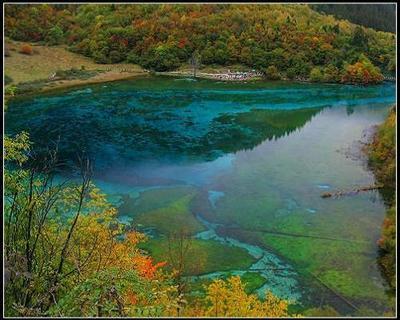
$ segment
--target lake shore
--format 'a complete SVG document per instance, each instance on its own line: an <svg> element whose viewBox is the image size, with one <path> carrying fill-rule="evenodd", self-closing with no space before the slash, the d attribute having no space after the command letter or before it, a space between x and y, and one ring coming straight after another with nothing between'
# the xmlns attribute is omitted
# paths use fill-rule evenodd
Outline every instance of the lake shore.
<svg viewBox="0 0 400 320"><path fill-rule="evenodd" d="M61 90L84 86L89 85L103 83L107 83L116 81L127 80L141 76L149 74L145 72L127 72L109 71L105 71L107 72L100 73L93 77L86 79L57 80L53 82L47 82L43 85L36 88L35 87L27 91L21 92L17 92L17 97L24 97L42 93L55 92ZM6 91L5 95L5 99L10 99L15 97L15 94L11 94ZM34 83L31 84L34 86Z"/></svg>
<svg viewBox="0 0 400 320"><path fill-rule="evenodd" d="M66 79L54 80L44 79L32 81L31 80L32 88L22 92L18 92L18 96L23 96L60 90L70 88L94 84L111 82L116 81L132 79L142 76L146 76L152 74L164 76L181 77L193 77L193 73L189 71L154 72L150 72L146 70L129 70L123 68L119 69L111 69L111 68L105 71L101 69L95 76L85 79ZM220 81L239 82L258 81L263 79L262 75L254 74L240 77L242 74L213 73L197 72L196 78L215 80ZM11 99L11 96L6 93L6 97ZM17 87L24 83L16 83Z"/></svg>
<svg viewBox="0 0 400 320"><path fill-rule="evenodd" d="M194 78L193 70L186 64L176 71L154 72L144 69L138 65L128 63L106 64L99 64L87 57L69 51L63 46L56 46L52 47L37 45L32 45L33 53L29 55L18 52L22 42L7 40L8 54L5 58L5 74L11 81L5 85L5 95L6 99L12 98L14 94L24 96L82 86L131 79L142 76L151 75L158 75L176 77L187 77ZM259 71L249 69L243 65L219 66L205 66L196 72L196 78L227 82L240 82L244 83L265 80L264 74ZM280 81L286 81L312 83L311 79L301 78L289 79L281 77ZM73 77L58 77L59 73L73 73ZM12 92L12 87L16 87L16 91Z"/></svg>
<svg viewBox="0 0 400 320"><path fill-rule="evenodd" d="M193 71L185 70L186 71L180 70L182 71L158 72L154 73L157 75L165 75L177 77L191 77L196 78L216 80L223 81L242 82L251 81L262 80L263 78L261 73L257 72L213 72L215 73L207 72L202 72L200 71L196 73L196 77L194 77Z"/></svg>
<svg viewBox="0 0 400 320"><path fill-rule="evenodd" d="M100 64L95 62L90 58L84 56L70 51L64 46L48 46L31 44L32 54L24 54L20 52L22 42L6 39L7 53L4 59L4 72L6 76L5 89L6 98L10 98L9 88L17 87L16 93L18 96L45 92L72 87L128 79L134 77L149 74L144 69L137 65L128 63L108 64ZM73 77L58 77L58 73L67 73L73 71Z"/></svg>
<svg viewBox="0 0 400 320"><path fill-rule="evenodd" d="M55 90L63 89L82 86L87 85L101 83L113 82L114 81L125 80L149 74L146 72L126 72L115 70L108 71L102 72L98 74L93 77L86 79L57 80L53 82L50 82L38 90L36 91L28 92L27 94L42 92L47 92Z"/></svg>

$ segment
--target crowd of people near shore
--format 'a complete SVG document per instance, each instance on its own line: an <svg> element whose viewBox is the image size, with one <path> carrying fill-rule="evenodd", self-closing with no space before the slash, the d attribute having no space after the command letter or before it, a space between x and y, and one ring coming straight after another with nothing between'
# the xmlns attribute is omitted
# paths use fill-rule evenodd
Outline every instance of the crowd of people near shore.
<svg viewBox="0 0 400 320"><path fill-rule="evenodd" d="M266 78L263 72L255 70L247 71L232 71L228 70L227 72L216 73L198 72L196 73L192 71L180 71L160 72L160 74L166 74L182 76L191 76L201 78L205 78L223 81L246 81L254 79ZM296 76L292 78L288 78L284 76L280 76L280 80L287 80L301 82L313 82L311 79L303 76ZM396 77L388 75L384 75L384 81L396 82ZM148 69L144 71L149 72Z"/></svg>
<svg viewBox="0 0 400 320"><path fill-rule="evenodd" d="M211 74L205 74L203 75L209 76L216 79L223 80L230 80L228 81L237 80L241 81L245 80L249 80L256 77L261 77L262 73L258 71L254 70L246 72L231 72L229 69L227 73Z"/></svg>

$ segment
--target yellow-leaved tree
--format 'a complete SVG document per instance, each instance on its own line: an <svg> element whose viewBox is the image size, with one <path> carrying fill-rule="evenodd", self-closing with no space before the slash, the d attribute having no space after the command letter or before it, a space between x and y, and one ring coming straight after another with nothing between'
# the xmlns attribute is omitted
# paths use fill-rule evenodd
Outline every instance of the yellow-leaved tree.
<svg viewBox="0 0 400 320"><path fill-rule="evenodd" d="M14 137L5 136L5 208L4 212L5 230L5 307L7 316L174 316L178 307L178 296L176 288L168 276L159 270L164 263L153 264L153 260L137 248L137 244L145 239L144 235L136 231L128 229L116 219L116 211L106 199L105 195L91 183L91 168L89 160L83 159L79 170L81 182L57 181L56 176L58 161L56 150L41 155L32 152L28 134L22 133Z"/></svg>
<svg viewBox="0 0 400 320"><path fill-rule="evenodd" d="M234 276L226 280L217 279L206 288L207 294L200 306L199 304L186 311L188 316L224 317L285 317L289 316L288 309L288 301L280 299L269 292L267 293L264 301L260 300L256 294L247 294L245 291L245 286L242 282L240 276Z"/></svg>

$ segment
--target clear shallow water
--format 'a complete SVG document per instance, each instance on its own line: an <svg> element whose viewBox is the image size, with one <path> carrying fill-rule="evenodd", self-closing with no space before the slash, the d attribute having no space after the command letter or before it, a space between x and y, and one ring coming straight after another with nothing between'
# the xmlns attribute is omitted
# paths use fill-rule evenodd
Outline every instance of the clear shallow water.
<svg viewBox="0 0 400 320"><path fill-rule="evenodd" d="M298 276L292 265L286 263L281 259L270 251L264 249L259 246L249 244L227 236L219 236L217 232L218 224L214 224L207 221L198 215L197 219L208 229L195 235L196 238L206 240L216 241L227 245L241 248L247 251L250 255L256 259L255 263L245 270L230 270L227 272L214 272L202 275L194 278L208 279L219 278L227 274L243 276L247 271L257 272L263 276L266 280L264 284L255 291L262 299L269 290L275 295L287 300L291 303L301 303L302 294L306 291L301 288L297 280ZM209 197L211 204L213 204L214 198Z"/></svg>
<svg viewBox="0 0 400 320"><path fill-rule="evenodd" d="M6 117L6 133L12 133L27 130L38 148L60 138L60 155L72 165L78 149L84 149L95 159L97 184L117 206L121 205L121 220L134 222L139 207L146 214L147 207L151 207L152 195L159 197L159 190L163 190L163 197L170 198L177 186L191 186L190 192L195 194L188 208L191 215L220 226L215 231L219 236L246 244L248 249L255 246L281 260L275 263L288 265L296 285L282 296L308 299L316 304L327 303L344 310L351 309L346 301L358 307L366 306L381 311L389 305L384 283L376 264L376 244L385 210L379 195L375 191L338 199L321 199L322 192L371 184L375 179L361 162L351 158L357 141L362 138L365 129L384 120L390 104L395 102L395 86L388 84L369 87L291 83L283 82L225 83L202 80L192 81L162 77L154 77L92 86L16 100L10 103ZM278 283L271 275L263 287L278 293L284 282ZM333 290L321 289L325 285ZM71 170L66 166L65 175Z"/></svg>

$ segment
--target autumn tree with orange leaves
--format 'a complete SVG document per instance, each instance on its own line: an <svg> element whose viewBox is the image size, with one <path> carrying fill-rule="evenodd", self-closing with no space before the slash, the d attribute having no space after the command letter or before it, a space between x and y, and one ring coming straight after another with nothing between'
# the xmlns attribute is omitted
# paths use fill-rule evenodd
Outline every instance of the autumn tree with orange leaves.
<svg viewBox="0 0 400 320"><path fill-rule="evenodd" d="M381 73L379 68L374 66L371 62L365 55L361 54L358 61L352 65L348 65L345 67L345 71L342 77L341 82L347 83L362 84L366 85L369 84L375 84L380 82L383 80L383 76Z"/></svg>

